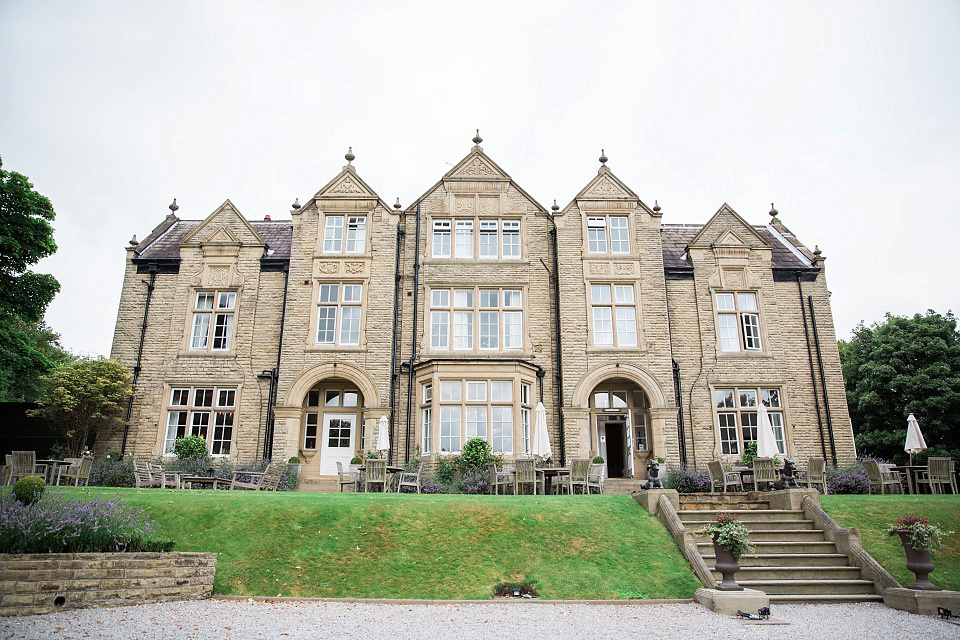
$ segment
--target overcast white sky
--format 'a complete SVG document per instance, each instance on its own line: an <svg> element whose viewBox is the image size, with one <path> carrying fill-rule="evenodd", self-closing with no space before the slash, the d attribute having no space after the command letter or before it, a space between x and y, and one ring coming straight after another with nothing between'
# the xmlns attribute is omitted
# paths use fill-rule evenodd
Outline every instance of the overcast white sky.
<svg viewBox="0 0 960 640"><path fill-rule="evenodd" d="M202 219L229 197L248 218L289 218L290 202L307 199L340 170L347 147L353 145L359 174L386 200L409 204L468 152L479 126L485 151L541 204L566 203L595 175L600 148L606 149L610 168L650 205L659 199L667 223L703 223L726 201L751 223L766 224L772 200L785 224L807 244L823 249L838 335L845 338L860 319L872 324L886 313L958 310L957 256L960 225L960 8L957 2L539 2L69 2L0 0L0 151L5 169L23 173L55 204L58 253L35 268L53 273L63 285L46 318L74 352L109 355L129 237L146 237L177 197L181 219Z"/></svg>

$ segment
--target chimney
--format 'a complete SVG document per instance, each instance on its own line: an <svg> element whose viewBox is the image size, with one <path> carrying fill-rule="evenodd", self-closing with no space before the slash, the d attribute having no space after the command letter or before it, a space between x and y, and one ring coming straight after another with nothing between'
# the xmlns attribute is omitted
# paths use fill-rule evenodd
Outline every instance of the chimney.
<svg viewBox="0 0 960 640"><path fill-rule="evenodd" d="M264 221L271 221L271 218L269 214L264 216Z"/></svg>

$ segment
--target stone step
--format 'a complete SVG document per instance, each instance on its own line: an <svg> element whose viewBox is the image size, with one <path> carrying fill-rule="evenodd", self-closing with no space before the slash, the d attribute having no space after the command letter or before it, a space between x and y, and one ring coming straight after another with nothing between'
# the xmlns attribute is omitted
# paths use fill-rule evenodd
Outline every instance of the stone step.
<svg viewBox="0 0 960 640"><path fill-rule="evenodd" d="M755 553L763 555L768 554L833 554L837 552L835 543L830 541L758 541L753 544ZM697 542L698 548L702 556L713 553L713 542Z"/></svg>
<svg viewBox="0 0 960 640"><path fill-rule="evenodd" d="M298 484L297 491L308 492L335 492L339 491L338 476L322 476L311 478L302 478ZM349 489L345 487L345 492Z"/></svg>
<svg viewBox="0 0 960 640"><path fill-rule="evenodd" d="M883 602L883 596L875 593L863 594L769 594L769 600L771 604L823 604L846 603L875 602Z"/></svg>
<svg viewBox="0 0 960 640"><path fill-rule="evenodd" d="M764 554L746 554L742 556L739 562L742 568L753 567L808 566L832 567L848 566L848 559L845 554L835 553L793 553L789 554L768 553ZM716 559L711 550L710 554L702 556L708 566L713 567Z"/></svg>
<svg viewBox="0 0 960 640"><path fill-rule="evenodd" d="M733 503L726 503L706 500L700 501L692 501L681 503L681 507L680 514L684 511L697 511L701 512L708 511L716 511L720 507L726 507L721 510L730 510L729 507L734 506L738 510L749 510L753 511L769 509L769 501L744 501Z"/></svg>
<svg viewBox="0 0 960 640"><path fill-rule="evenodd" d="M823 531L818 529L767 530L763 529L750 529L748 538L752 543L759 542L791 542L824 541L824 536ZM694 532L694 538L699 542L710 541L710 537L705 535L699 535Z"/></svg>
<svg viewBox="0 0 960 640"><path fill-rule="evenodd" d="M749 531L770 531L809 530L814 528L814 520L799 520L785 519L777 520L771 519L769 520L744 520L743 523ZM684 518L683 520L684 526L688 529L696 530L710 523L711 519L696 520Z"/></svg>
<svg viewBox="0 0 960 640"><path fill-rule="evenodd" d="M859 567L843 566L773 566L751 567L742 565L736 573L736 581L745 580L858 580L862 578ZM714 576L718 581L722 578L719 571L713 569Z"/></svg>
<svg viewBox="0 0 960 640"><path fill-rule="evenodd" d="M712 510L678 511L677 513L681 521L708 521L714 519L718 513L724 513L735 517L746 524L750 522L777 520L792 520L799 521L807 520L803 511L779 510L770 509L756 510Z"/></svg>
<svg viewBox="0 0 960 640"><path fill-rule="evenodd" d="M825 595L829 594L842 595L856 594L861 595L874 593L874 586L872 581L859 579L819 580L761 580L740 579L739 572L735 578L737 583L745 588L761 590L770 595Z"/></svg>
<svg viewBox="0 0 960 640"><path fill-rule="evenodd" d="M613 478L607 478L604 482L604 493L616 495L629 495L635 492L641 491L641 485L646 481L635 479Z"/></svg>

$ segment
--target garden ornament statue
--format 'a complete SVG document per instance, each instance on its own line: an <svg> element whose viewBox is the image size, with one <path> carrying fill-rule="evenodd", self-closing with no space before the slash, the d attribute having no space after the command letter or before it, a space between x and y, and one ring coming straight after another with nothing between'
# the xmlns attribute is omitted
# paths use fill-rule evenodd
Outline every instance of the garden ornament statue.
<svg viewBox="0 0 960 640"><path fill-rule="evenodd" d="M788 458L785 458L783 471L782 472L782 481L785 489L795 488L799 488L799 484L796 477L796 466L794 462Z"/></svg>
<svg viewBox="0 0 960 640"><path fill-rule="evenodd" d="M647 464L648 482L645 488L652 489L664 489L663 479L660 476L659 467L660 463L655 459L651 459Z"/></svg>

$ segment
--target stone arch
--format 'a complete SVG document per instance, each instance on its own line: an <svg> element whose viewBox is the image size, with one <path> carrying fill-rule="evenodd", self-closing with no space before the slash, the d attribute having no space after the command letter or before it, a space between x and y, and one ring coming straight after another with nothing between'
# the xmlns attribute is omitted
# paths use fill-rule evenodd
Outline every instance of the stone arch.
<svg viewBox="0 0 960 640"><path fill-rule="evenodd" d="M591 391L598 385L609 378L622 378L632 381L646 393L651 409L664 408L668 406L663 389L649 373L637 366L619 363L621 364L609 364L597 367L586 374L575 387L572 396L572 407L589 407L589 398Z"/></svg>
<svg viewBox="0 0 960 640"><path fill-rule="evenodd" d="M298 407L302 405L308 391L319 381L330 378L343 378L357 385L363 397L363 407L367 409L381 407L381 398L376 386L364 370L350 364L341 362L317 365L305 371L297 378L284 398L284 405Z"/></svg>

